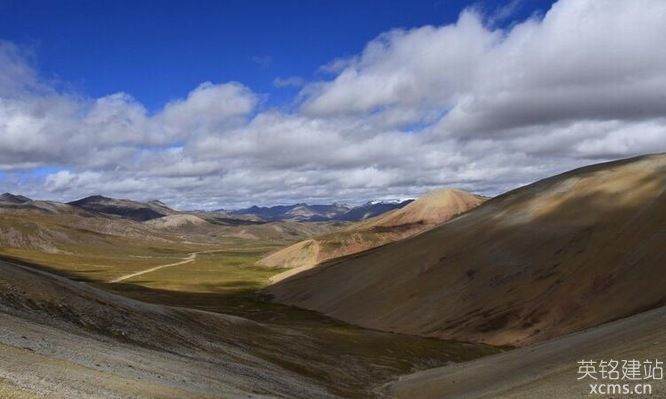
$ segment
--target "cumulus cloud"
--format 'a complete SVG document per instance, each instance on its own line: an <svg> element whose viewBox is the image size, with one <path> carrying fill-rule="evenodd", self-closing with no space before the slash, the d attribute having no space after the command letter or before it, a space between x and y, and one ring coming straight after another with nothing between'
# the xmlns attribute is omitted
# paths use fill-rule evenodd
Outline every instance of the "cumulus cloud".
<svg viewBox="0 0 666 399"><path fill-rule="evenodd" d="M193 134L205 134L213 132L223 132L232 125L242 123L244 119L255 107L258 101L257 96L241 84L231 83L216 85L210 82L205 82L189 93L187 98L171 102L166 105L159 117L165 128L175 136L187 137Z"/></svg>
<svg viewBox="0 0 666 399"><path fill-rule="evenodd" d="M150 115L144 106L127 93L117 93L95 99L86 98L74 94L60 93L39 80L34 72L22 58L16 56L16 49L12 46L0 47L0 71L10 71L13 77L9 83L0 82L0 155L4 169L24 169L29 167L49 165L68 165L84 168L130 168L136 157L147 151L164 149L180 141L187 141L199 135L221 134L227 129L243 124L258 102L258 97L247 88L237 83L214 84L206 81L193 90L184 98L170 102L156 114ZM32 90L33 86L47 89Z"/></svg>
<svg viewBox="0 0 666 399"><path fill-rule="evenodd" d="M353 201L418 195L434 187L448 185L490 195L590 162L666 150L666 54L660 41L666 36L666 3L660 0L613 1L561 0L545 13L502 29L496 23L507 15L486 15L474 10L465 10L454 24L384 32L353 57L333 60L320 69L328 74L326 79L307 83L300 78L275 78L275 87L302 86L293 112L266 108L262 96L239 83L204 83L152 113L126 92L96 98L67 93L42 80L25 52L10 43L0 42L0 169L5 173L0 182L5 188L40 197L70 199L95 193L145 199L160 198L176 206L191 208L243 206L252 203ZM41 178L30 171L45 165L55 169Z"/></svg>
<svg viewBox="0 0 666 399"><path fill-rule="evenodd" d="M666 112L666 98L663 94L666 87L666 52L658 50L661 37L666 36L666 2L645 0L632 2L594 1L582 2L568 1L555 4L542 21L531 21L516 26L479 61L478 78L439 126L443 132L457 134L491 130L498 131L523 126L584 119L604 120L611 119L641 119L660 116Z"/></svg>
<svg viewBox="0 0 666 399"><path fill-rule="evenodd" d="M409 31L396 30L385 33L369 43L361 55L349 61L347 66L331 81L317 83L309 88L309 95L303 106L303 111L309 115L360 114L383 108L396 106L426 109L434 106L439 107L453 106L456 100L475 80L475 65L495 41L499 40L499 34L484 29L480 16L465 10L456 24L440 27L427 26Z"/></svg>
<svg viewBox="0 0 666 399"><path fill-rule="evenodd" d="M456 24L440 27L424 27L408 31L398 30L384 34L368 44L361 56L354 59L332 80L313 84L303 105L304 112L317 115L410 112L434 108L447 111L438 128L447 134L459 134L487 130L497 131L520 126L579 119L642 118L663 115L666 110L665 81L666 52L659 50L661 40L666 34L666 2L645 0L632 2L594 1L560 1L540 20L532 19L516 25L507 31L491 30L484 25L483 17L473 11L465 11Z"/></svg>

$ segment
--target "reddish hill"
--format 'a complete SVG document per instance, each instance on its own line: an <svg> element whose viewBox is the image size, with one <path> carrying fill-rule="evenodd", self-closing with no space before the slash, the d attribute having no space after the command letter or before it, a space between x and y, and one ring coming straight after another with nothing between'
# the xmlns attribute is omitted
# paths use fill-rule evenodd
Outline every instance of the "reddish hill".
<svg viewBox="0 0 666 399"><path fill-rule="evenodd" d="M484 200L480 197L457 189L439 189L431 192L404 207L353 225L347 229L299 242L269 255L258 262L264 266L293 268L291 270L274 277L272 281L278 281L287 277L308 269L324 261L356 253L402 239L419 233L445 222L462 213L478 205Z"/></svg>

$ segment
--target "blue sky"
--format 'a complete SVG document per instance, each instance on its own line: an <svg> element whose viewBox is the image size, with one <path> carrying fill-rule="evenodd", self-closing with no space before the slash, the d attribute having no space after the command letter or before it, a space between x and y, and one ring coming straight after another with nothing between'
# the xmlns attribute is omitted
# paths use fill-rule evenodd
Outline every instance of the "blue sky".
<svg viewBox="0 0 666 399"><path fill-rule="evenodd" d="M42 199L71 200L94 194L143 200L158 199L179 208L225 208L292 203L364 202L368 200L415 197L438 187L452 187L491 196L582 165L666 150L666 54L662 43L666 33L666 0L604 1L600 0L420 1L72 1L0 0L0 189Z"/></svg>
<svg viewBox="0 0 666 399"><path fill-rule="evenodd" d="M535 13L542 13L550 7L551 1L470 1L456 0L419 1L318 1L312 0L264 1L181 1L168 0L148 1L0 0L0 37L33 51L35 65L45 77L59 81L63 88L97 98L120 91L131 94L151 110L157 109L170 100L181 97L203 81L221 82L238 81L259 93L267 94L268 105L281 105L290 102L299 89L292 87L275 88L273 79L297 76L307 80L321 77L320 67L337 58L350 57L360 52L369 41L381 33L396 28L412 28L427 25L442 25L455 22L462 9L471 6L488 13L512 11L497 23L506 25Z"/></svg>

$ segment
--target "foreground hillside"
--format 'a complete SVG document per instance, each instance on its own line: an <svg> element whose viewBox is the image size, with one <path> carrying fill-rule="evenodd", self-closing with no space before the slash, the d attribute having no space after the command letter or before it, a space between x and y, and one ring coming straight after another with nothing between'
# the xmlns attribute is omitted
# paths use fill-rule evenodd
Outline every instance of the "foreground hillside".
<svg viewBox="0 0 666 399"><path fill-rule="evenodd" d="M392 397L401 399L480 398L528 399L535 398L564 398L583 397L590 393L589 384L597 382L589 378L579 379L578 362L582 360L606 360L615 359L619 361L636 359L642 362L666 358L666 306L661 308L536 345L465 363L427 370L402 377L385 387L383 391ZM636 395L640 397L666 398L666 380L660 379L654 380L648 379L641 381L619 381L634 390L634 384L650 383L652 395ZM613 383L618 381L604 381Z"/></svg>
<svg viewBox="0 0 666 399"><path fill-rule="evenodd" d="M134 284L99 283L95 285L138 297L156 304L148 304L109 293L85 283L77 282L39 270L47 267L0 261L0 397L99 398L290 398L373 397L375 387L407 372L497 353L496 349L487 346L450 342L371 331L347 325L313 314L275 305L245 301L229 303L228 294L183 292L144 288ZM169 285L170 279L156 272L149 277L153 285ZM241 316L258 318L260 322L220 313L227 309ZM223 289L242 288L239 282L230 281ZM200 289L210 290L202 281Z"/></svg>
<svg viewBox="0 0 666 399"><path fill-rule="evenodd" d="M266 266L273 267L293 268L295 270L288 271L275 277L273 281L278 281L305 270L327 260L352 254L376 247L414 235L447 221L456 216L482 203L482 198L466 192L454 189L439 189L431 192L404 207L365 221L357 223L341 231L334 232L299 242L269 255L262 259L259 263Z"/></svg>
<svg viewBox="0 0 666 399"><path fill-rule="evenodd" d="M283 368L254 356L240 346L228 343L242 330L248 336L268 334L259 324L235 317L150 305L126 299L59 277L0 261L0 379L18 391L41 396L69 398L74 397L98 398L125 397L197 398L202 397L269 397L276 396L313 397L331 397L326 392Z"/></svg>
<svg viewBox="0 0 666 399"><path fill-rule="evenodd" d="M544 340L658 307L666 302L666 252L664 246L666 219L666 155L662 154L591 166L547 179L502 195L439 227L409 239L316 267L273 285L267 291L279 302L319 311L338 319L367 327L388 331L499 344L521 345Z"/></svg>

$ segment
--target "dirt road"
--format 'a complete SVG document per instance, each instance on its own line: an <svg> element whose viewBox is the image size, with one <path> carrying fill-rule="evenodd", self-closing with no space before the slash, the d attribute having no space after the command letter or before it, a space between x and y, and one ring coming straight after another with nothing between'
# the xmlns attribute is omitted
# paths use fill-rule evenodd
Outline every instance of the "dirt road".
<svg viewBox="0 0 666 399"><path fill-rule="evenodd" d="M151 268L136 272L124 275L116 278L109 281L109 283L116 283L135 277L156 271L162 269L181 265L185 264L190 263L196 260L198 254L219 252L222 250L210 250L206 251L199 251L190 253L189 255L182 260L178 262L156 266Z"/></svg>

